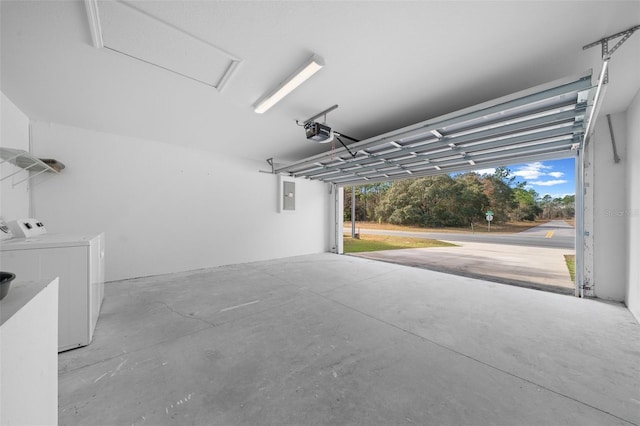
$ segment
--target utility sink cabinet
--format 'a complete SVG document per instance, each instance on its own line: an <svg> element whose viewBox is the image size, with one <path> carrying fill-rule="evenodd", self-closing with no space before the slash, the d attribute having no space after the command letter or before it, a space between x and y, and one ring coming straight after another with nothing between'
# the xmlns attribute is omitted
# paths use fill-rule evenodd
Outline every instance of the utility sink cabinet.
<svg viewBox="0 0 640 426"><path fill-rule="evenodd" d="M12 281L9 293L0 302L0 425L58 425L58 360L57 349L58 295L58 278L33 282L17 280Z"/></svg>

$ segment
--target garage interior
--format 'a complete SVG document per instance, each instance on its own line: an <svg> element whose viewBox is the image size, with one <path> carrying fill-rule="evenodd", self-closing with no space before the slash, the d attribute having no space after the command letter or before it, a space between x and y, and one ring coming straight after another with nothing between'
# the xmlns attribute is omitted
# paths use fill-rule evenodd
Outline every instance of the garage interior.
<svg viewBox="0 0 640 426"><path fill-rule="evenodd" d="M640 1L550 2L157 2L87 1L1 1L2 159L15 150L66 164L62 171L37 175L5 160L2 165L1 219L38 218L51 234L104 234L104 297L90 345L45 355L48 363L23 371L35 352L10 349L8 328L16 322L3 316L0 423L91 424L640 424L640 268L637 263L640 245L640 105ZM513 159L528 160L575 155L581 192L576 237L579 287L572 297L342 255L342 185L482 168ZM317 72L265 111L260 102L311 58ZM334 131L334 142L318 143L306 137L303 123L313 116ZM34 327L31 344L57 344L50 333ZM21 376L37 382L23 399L14 381ZM52 305L65 281L63 276L44 290ZM34 323L51 324L48 311L33 309ZM15 287L1 303L3 308L25 286L16 275Z"/></svg>
<svg viewBox="0 0 640 426"><path fill-rule="evenodd" d="M573 424L580 425L633 424L638 422L638 325L622 306L358 258L325 253L155 277L121 281L108 285L102 314L92 345L60 354L60 424L134 424L311 425L334 424L386 425L394 424L505 425Z"/></svg>

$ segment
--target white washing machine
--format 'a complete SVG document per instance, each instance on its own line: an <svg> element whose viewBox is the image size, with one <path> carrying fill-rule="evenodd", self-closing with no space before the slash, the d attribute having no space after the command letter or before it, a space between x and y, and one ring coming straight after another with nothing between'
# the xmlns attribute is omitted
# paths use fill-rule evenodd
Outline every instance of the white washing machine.
<svg viewBox="0 0 640 426"><path fill-rule="evenodd" d="M91 342L104 295L104 233L94 235L44 234L29 238L17 238L3 241L0 247L0 270L16 274L15 282L59 278L59 295L58 352L87 345Z"/></svg>

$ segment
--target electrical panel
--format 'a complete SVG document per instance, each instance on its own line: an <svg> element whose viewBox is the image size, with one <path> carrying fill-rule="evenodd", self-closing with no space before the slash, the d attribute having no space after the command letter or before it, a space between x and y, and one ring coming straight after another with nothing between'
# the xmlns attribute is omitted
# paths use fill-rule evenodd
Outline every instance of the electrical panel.
<svg viewBox="0 0 640 426"><path fill-rule="evenodd" d="M282 209L285 211L295 211L295 182L289 181L283 181L282 186L283 190L282 191Z"/></svg>

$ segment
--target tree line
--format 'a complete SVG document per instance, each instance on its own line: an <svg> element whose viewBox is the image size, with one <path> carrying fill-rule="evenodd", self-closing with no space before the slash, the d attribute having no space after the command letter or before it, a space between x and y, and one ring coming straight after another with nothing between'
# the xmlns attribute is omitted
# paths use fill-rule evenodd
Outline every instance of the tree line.
<svg viewBox="0 0 640 426"><path fill-rule="evenodd" d="M572 218L575 214L575 195L570 195L560 198L554 198L549 195L541 197L535 190L526 188L526 182L517 182L509 169L502 167L496 169L495 173L482 175L472 172L453 175L442 175L390 182L377 183L344 188L344 221L351 221L351 208L352 190L356 192L356 220L427 227L466 227L473 223L481 223L486 220L485 213L490 210L494 216L493 221L498 223L510 221L532 221L538 218Z"/></svg>

